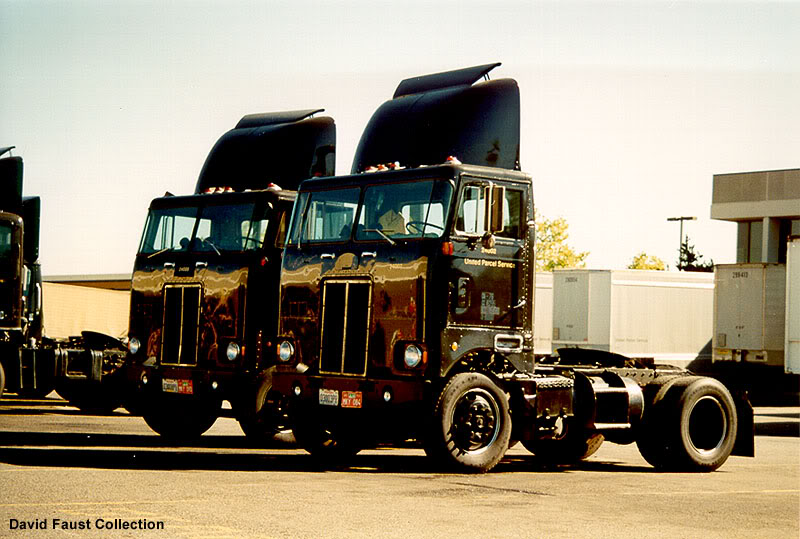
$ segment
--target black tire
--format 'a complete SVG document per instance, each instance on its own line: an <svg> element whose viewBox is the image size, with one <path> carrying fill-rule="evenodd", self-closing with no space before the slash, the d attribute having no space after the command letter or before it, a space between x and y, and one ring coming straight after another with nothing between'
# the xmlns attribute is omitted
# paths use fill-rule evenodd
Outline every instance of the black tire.
<svg viewBox="0 0 800 539"><path fill-rule="evenodd" d="M35 388L20 388L17 393L20 397L28 399L43 399L48 395L55 389L53 384L48 384Z"/></svg>
<svg viewBox="0 0 800 539"><path fill-rule="evenodd" d="M222 400L212 397L201 398L195 397L169 398L160 395L146 404L143 409L142 417L150 428L163 437L172 440L193 440L198 438L210 428L218 418Z"/></svg>
<svg viewBox="0 0 800 539"><path fill-rule="evenodd" d="M729 392L721 382L711 378L690 376L676 379L666 384L659 390L653 405L653 413L644 445L638 444L643 457L655 467L663 470L687 472L708 472L716 470L727 460L735 443L738 424L735 404Z"/></svg>
<svg viewBox="0 0 800 539"><path fill-rule="evenodd" d="M361 449L360 441L356 434L349 429L331 424L321 420L308 410L302 408L292 411L292 430L297 444L317 459L326 464L338 464L345 463L356 455Z"/></svg>
<svg viewBox="0 0 800 539"><path fill-rule="evenodd" d="M667 461L666 438L663 433L664 426L666 405L663 403L667 390L672 385L677 383L685 388L685 383L690 377L671 377L656 378L644 388L645 408L642 420L636 438L636 443L642 457L652 466L659 469L664 467Z"/></svg>
<svg viewBox="0 0 800 539"><path fill-rule="evenodd" d="M56 393L64 399L71 405L86 413L105 415L111 413L122 405L122 397L118 387L114 383L102 382L66 381L56 385Z"/></svg>
<svg viewBox="0 0 800 539"><path fill-rule="evenodd" d="M237 401L235 413L241 429L249 439L258 442L267 442L271 440L278 434L288 433L291 429L289 425L287 414L281 407L278 399L281 395L272 392L272 368L261 374L254 385L245 392L245 396Z"/></svg>
<svg viewBox="0 0 800 539"><path fill-rule="evenodd" d="M467 472L488 472L501 460L508 448L511 434L511 421L507 394L488 376L478 373L458 373L451 378L441 391L434 410L435 425L430 430L428 439L425 444L426 452L434 458L443 460L446 464L458 471Z"/></svg>
<svg viewBox="0 0 800 539"><path fill-rule="evenodd" d="M544 462L556 464L573 464L586 459L598 451L604 441L604 435L588 431L573 422L567 422L565 431L563 435L555 438L545 438L522 441L524 447Z"/></svg>

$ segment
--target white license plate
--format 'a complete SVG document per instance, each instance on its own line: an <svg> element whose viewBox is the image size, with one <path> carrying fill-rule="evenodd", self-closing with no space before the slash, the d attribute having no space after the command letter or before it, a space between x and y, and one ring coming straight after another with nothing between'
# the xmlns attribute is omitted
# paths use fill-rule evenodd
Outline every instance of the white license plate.
<svg viewBox="0 0 800 539"><path fill-rule="evenodd" d="M170 393L189 394L193 394L193 384L191 379L178 379L162 378L162 391Z"/></svg>
<svg viewBox="0 0 800 539"><path fill-rule="evenodd" d="M337 390L323 389L321 388L319 391L319 404L329 406L338 406L339 402L339 394Z"/></svg>

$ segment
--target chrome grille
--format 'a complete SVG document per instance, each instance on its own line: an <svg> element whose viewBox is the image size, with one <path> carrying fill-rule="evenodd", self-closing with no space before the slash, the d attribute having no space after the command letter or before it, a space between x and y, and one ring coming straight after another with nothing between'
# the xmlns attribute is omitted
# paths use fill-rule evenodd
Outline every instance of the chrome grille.
<svg viewBox="0 0 800 539"><path fill-rule="evenodd" d="M370 310L371 284L363 281L336 281L325 282L323 289L322 327L320 361L320 372L328 374L343 374L364 376L366 371Z"/></svg>
<svg viewBox="0 0 800 539"><path fill-rule="evenodd" d="M171 365L197 365L197 351L201 288L198 284L188 286L164 286L164 308L161 352L161 363Z"/></svg>

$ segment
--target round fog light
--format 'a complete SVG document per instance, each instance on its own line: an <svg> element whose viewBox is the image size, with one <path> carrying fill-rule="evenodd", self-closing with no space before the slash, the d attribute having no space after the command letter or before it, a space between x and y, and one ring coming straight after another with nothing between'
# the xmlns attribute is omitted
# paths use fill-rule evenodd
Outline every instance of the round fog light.
<svg viewBox="0 0 800 539"><path fill-rule="evenodd" d="M232 342L228 344L226 352L226 356L229 361L235 361L239 356L240 352L240 348L238 344Z"/></svg>
<svg viewBox="0 0 800 539"><path fill-rule="evenodd" d="M390 388L385 388L383 394L383 400L387 403L391 402L391 401L393 397L392 392Z"/></svg>
<svg viewBox="0 0 800 539"><path fill-rule="evenodd" d="M296 397L298 397L301 395L302 391L302 390L299 384L295 384L293 387L293 392Z"/></svg>
<svg viewBox="0 0 800 539"><path fill-rule="evenodd" d="M213 390L217 390L219 386L217 381L213 381L211 384L212 391Z"/></svg>
<svg viewBox="0 0 800 539"><path fill-rule="evenodd" d="M128 349L130 354L133 355L137 354L140 348L140 341L135 337L131 337L129 340L128 345Z"/></svg>
<svg viewBox="0 0 800 539"><path fill-rule="evenodd" d="M148 379L147 375L143 373L141 376L141 382L144 386L145 385L148 383Z"/></svg>

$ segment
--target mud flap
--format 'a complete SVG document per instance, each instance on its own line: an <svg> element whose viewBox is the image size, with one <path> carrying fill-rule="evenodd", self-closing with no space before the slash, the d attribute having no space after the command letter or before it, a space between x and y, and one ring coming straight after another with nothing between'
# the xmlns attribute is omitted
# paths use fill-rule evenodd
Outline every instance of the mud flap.
<svg viewBox="0 0 800 539"><path fill-rule="evenodd" d="M746 391L743 391L733 394L738 420L738 426L735 444L731 454L736 456L755 457L755 449L754 438L755 434L754 425L754 412Z"/></svg>

